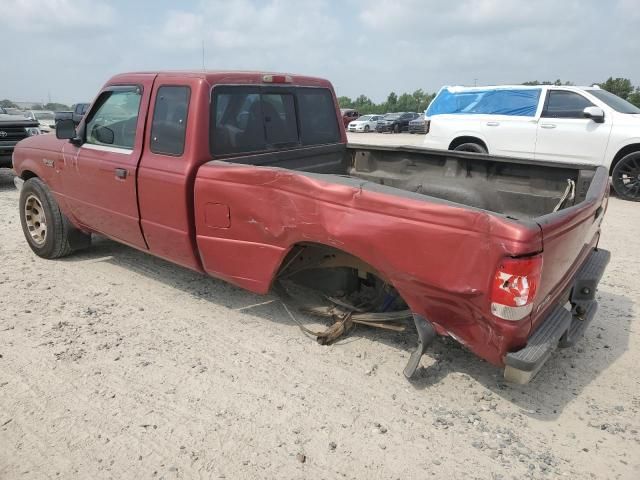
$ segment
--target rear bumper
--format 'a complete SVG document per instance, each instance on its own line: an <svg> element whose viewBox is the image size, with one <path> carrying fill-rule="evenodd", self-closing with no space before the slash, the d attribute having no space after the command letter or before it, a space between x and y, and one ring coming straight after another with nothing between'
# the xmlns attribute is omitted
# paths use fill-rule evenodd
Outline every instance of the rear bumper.
<svg viewBox="0 0 640 480"><path fill-rule="evenodd" d="M412 125L410 124L408 128L409 133L415 133L426 134L426 128L425 124L419 125Z"/></svg>
<svg viewBox="0 0 640 480"><path fill-rule="evenodd" d="M594 317L598 306L595 295L600 280L610 259L610 251L598 249L591 252L576 274L570 288L569 295L570 310L563 304L557 303L552 307L547 317L529 338L525 347L516 352L508 353L505 358L505 378L509 381L521 384L528 383L541 368L557 347L563 348L573 346L582 336L587 327ZM564 295L560 298L567 299Z"/></svg>

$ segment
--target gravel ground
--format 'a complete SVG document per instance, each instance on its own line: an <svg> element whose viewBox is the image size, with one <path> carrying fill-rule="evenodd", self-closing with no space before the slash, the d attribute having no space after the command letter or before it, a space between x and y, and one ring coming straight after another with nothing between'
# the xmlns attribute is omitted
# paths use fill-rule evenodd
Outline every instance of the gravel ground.
<svg viewBox="0 0 640 480"><path fill-rule="evenodd" d="M401 373L416 337L363 328L335 345L324 348L302 334L275 297L254 295L104 239L97 239L92 248L57 262L39 259L26 247L17 216L17 195L8 169L0 172L0 478L226 478L345 479L504 478L640 478L640 355L638 314L640 254L631 248L640 236L640 205L611 199L601 244L614 254L599 291L600 311L578 346L557 352L530 386L512 386L501 381L501 372L447 339L437 340L423 359L419 379L409 384ZM358 135L355 141L419 143L420 135Z"/></svg>

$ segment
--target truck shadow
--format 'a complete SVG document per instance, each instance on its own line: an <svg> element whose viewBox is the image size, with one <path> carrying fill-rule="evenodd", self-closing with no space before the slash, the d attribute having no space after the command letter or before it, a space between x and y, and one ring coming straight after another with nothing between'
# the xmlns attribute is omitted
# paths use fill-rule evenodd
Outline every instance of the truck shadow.
<svg viewBox="0 0 640 480"><path fill-rule="evenodd" d="M505 382L502 376L502 370L483 361L451 339L445 337L434 344L425 355L430 361L423 359L423 365L429 363L412 383L416 389L426 389L452 374L466 375L478 381L493 393L520 407L523 414L542 420L553 421L561 414L565 406L571 403L590 384L607 371L629 347L630 324L634 316L634 302L627 297L600 290L597 295L599 303L598 313L587 329L585 335L574 347L556 350L534 379L528 385L518 385Z"/></svg>
<svg viewBox="0 0 640 480"><path fill-rule="evenodd" d="M574 348L557 350L529 385L517 385L506 383L502 377L502 370L480 359L450 338L440 337L429 347L411 384L417 390L428 390L450 375L459 376L461 381L475 380L491 392L520 407L522 413L541 420L552 421L591 383L607 370L628 348L630 324L633 318L634 304L629 298L601 290L598 294L600 309L584 336ZM101 237L94 237L93 247L61 260L70 263L91 263L104 261L131 271L170 287L179 289L195 300L206 301L270 321L292 326L296 324L275 294L263 296L246 291L222 281L187 269ZM359 327L350 335L337 344L364 339L382 343L401 352L398 361L398 371L402 369L418 339L411 326L409 332L399 333L364 327ZM303 323L322 324L322 320L296 313L296 318Z"/></svg>

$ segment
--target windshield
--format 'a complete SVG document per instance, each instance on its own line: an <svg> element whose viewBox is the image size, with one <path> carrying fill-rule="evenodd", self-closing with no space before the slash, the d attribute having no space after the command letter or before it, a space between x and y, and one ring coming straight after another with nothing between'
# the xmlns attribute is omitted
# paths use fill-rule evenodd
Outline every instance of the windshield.
<svg viewBox="0 0 640 480"><path fill-rule="evenodd" d="M398 119L401 115L402 114L395 113L393 114L389 114L384 116L386 117L383 118L390 120Z"/></svg>
<svg viewBox="0 0 640 480"><path fill-rule="evenodd" d="M365 115L363 116L358 118L358 121L367 121L371 120L372 116L373 115Z"/></svg>
<svg viewBox="0 0 640 480"><path fill-rule="evenodd" d="M35 112L34 114L37 120L53 120L55 115L51 112Z"/></svg>
<svg viewBox="0 0 640 480"><path fill-rule="evenodd" d="M640 109L629 102L607 91L603 90L588 90L588 94L589 93L600 100L606 104L610 107L618 112L626 114L640 114Z"/></svg>

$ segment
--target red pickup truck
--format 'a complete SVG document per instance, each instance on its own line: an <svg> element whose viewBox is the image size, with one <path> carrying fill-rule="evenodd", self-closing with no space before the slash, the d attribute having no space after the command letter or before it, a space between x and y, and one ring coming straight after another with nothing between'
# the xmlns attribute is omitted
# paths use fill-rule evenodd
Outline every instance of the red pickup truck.
<svg viewBox="0 0 640 480"><path fill-rule="evenodd" d="M76 129L72 120L60 120L55 134L24 139L16 147L13 160L20 195L19 214L26 241L35 254L52 260L89 245L92 234L99 234L263 295L276 286L309 311L329 315L346 330L349 321L390 328L406 317L414 319L419 342L404 371L411 378L428 344L438 335L448 335L492 364L505 368L506 379L527 383L557 347L573 345L596 313L595 290L609 259L609 252L597 248L601 223L607 204L609 179L605 167L530 161L463 152L427 150L420 148L347 145L336 97L329 81L305 76L239 72L194 72L125 73L109 79Z"/></svg>

